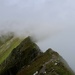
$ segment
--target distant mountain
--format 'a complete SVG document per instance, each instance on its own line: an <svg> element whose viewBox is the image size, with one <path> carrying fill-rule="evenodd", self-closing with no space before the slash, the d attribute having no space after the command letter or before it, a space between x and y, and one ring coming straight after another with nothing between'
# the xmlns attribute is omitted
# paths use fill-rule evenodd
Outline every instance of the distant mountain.
<svg viewBox="0 0 75 75"><path fill-rule="evenodd" d="M24 39L20 39L16 37L13 37L11 38L0 46L0 75L75 75L74 73L63 58L56 52L50 48L45 52L43 53L37 45L32 41L31 37L28 37L23 40Z"/></svg>

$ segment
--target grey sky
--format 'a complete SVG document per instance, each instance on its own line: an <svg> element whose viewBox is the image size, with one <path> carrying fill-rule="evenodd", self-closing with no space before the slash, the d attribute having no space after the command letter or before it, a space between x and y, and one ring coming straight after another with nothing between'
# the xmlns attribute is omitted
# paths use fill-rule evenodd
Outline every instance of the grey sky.
<svg viewBox="0 0 75 75"><path fill-rule="evenodd" d="M22 34L34 36L38 42L38 44L41 48L41 49L45 51L46 49L50 47L52 48L61 54L66 60L75 72L75 60L74 58L75 54L74 56L75 51L74 48L75 50L74 44L75 46L75 32L74 34L75 30L75 0L0 0L0 31L13 31L19 34Z"/></svg>

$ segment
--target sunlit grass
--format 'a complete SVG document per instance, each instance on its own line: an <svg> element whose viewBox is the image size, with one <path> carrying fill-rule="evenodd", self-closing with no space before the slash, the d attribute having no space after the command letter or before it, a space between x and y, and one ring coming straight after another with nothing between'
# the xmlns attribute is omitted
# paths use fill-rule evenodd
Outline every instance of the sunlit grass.
<svg viewBox="0 0 75 75"><path fill-rule="evenodd" d="M14 48L20 44L21 40L18 38L14 38L10 40L4 44L0 47L0 64L5 60Z"/></svg>

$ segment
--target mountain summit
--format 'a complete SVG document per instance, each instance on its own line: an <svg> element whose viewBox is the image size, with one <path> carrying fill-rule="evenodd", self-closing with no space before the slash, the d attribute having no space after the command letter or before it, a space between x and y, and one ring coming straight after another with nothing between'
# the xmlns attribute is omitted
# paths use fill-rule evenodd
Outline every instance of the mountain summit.
<svg viewBox="0 0 75 75"><path fill-rule="evenodd" d="M32 41L31 37L28 37L26 38L18 44L13 48L12 49L11 51L7 56L0 64L0 75L74 75L73 71L72 71L64 59L56 52L50 48L45 52L42 52L38 46ZM9 50L7 49L5 52L6 52ZM13 45L12 43L11 45Z"/></svg>

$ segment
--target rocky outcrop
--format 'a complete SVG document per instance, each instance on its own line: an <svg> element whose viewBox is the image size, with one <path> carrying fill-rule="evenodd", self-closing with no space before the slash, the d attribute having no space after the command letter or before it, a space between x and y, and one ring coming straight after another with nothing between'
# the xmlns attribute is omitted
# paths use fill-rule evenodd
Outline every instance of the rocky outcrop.
<svg viewBox="0 0 75 75"><path fill-rule="evenodd" d="M49 49L45 52L44 53L42 52L41 51L37 45L32 41L30 37L28 37L22 41L17 47L13 49L9 56L6 58L2 64L0 64L0 75L74 75L72 70L71 70L67 64L67 62L65 65L65 60L56 52L50 48L51 49Z"/></svg>

